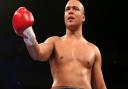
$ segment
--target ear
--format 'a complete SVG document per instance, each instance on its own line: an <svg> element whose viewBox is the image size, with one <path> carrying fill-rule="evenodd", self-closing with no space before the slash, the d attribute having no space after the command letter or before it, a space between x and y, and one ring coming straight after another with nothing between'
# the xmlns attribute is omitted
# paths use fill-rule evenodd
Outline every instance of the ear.
<svg viewBox="0 0 128 89"><path fill-rule="evenodd" d="M83 15L83 23L85 20L85 15Z"/></svg>

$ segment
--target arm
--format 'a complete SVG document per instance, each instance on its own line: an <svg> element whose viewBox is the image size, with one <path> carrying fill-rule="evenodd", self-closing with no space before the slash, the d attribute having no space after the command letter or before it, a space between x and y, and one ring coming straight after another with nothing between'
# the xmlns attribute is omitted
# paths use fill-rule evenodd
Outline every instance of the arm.
<svg viewBox="0 0 128 89"><path fill-rule="evenodd" d="M96 47L94 47L95 52L96 56L95 54L95 60L92 71L92 84L94 89L107 89L105 84L102 72L102 67L101 69L102 62L101 55L99 49Z"/></svg>
<svg viewBox="0 0 128 89"><path fill-rule="evenodd" d="M36 44L32 46L28 46L26 45L27 48L30 55L33 59L34 60L43 61L47 61L50 56L51 56L54 46L54 37L52 37L48 38L45 42L38 44L37 42Z"/></svg>
<svg viewBox="0 0 128 89"><path fill-rule="evenodd" d="M15 31L17 35L22 37L25 43L31 57L35 60L40 60L44 61L48 59L50 56L52 52L53 48L53 37L47 39L44 43L38 44L38 42L37 42L35 34L33 30L32 26L34 22L34 18L32 13L24 7L19 7L18 10L16 10L14 14L12 19L12 23L14 30Z"/></svg>

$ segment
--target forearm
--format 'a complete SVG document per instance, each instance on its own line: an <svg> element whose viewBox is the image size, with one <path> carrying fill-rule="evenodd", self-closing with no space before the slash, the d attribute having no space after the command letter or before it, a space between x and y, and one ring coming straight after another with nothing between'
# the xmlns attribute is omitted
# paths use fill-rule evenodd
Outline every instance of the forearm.
<svg viewBox="0 0 128 89"><path fill-rule="evenodd" d="M23 38L29 53L33 60L47 61L47 60L49 57L52 51L53 47L52 43L51 45L47 43L41 43L39 44L36 39L36 37L31 27L27 29L24 31L24 35L27 36Z"/></svg>
<svg viewBox="0 0 128 89"><path fill-rule="evenodd" d="M32 46L31 44L31 46L26 44L27 49L29 53L29 54L33 60L39 60L40 58L40 51L38 41L37 43L36 39L33 39L34 43Z"/></svg>
<svg viewBox="0 0 128 89"><path fill-rule="evenodd" d="M52 42L48 43L47 44L47 45L38 44L38 42L37 42L35 34L33 30L32 26L34 22L34 18L31 12L24 7L21 7L17 9L14 14L12 20L12 24L15 32L18 36L22 37L24 41L29 53L32 58L32 59L36 60L40 60L45 61L49 58L53 48L53 46Z"/></svg>
<svg viewBox="0 0 128 89"><path fill-rule="evenodd" d="M50 56L52 52L53 46L52 46L49 44L45 43L41 43L39 44L36 39L37 38L28 39L31 41L28 41L32 44L30 45L26 43L28 42L25 42L27 49L29 53L33 60L42 61L47 61Z"/></svg>
<svg viewBox="0 0 128 89"><path fill-rule="evenodd" d="M25 29L23 33L23 39L27 48L28 51L33 60L38 60L39 58L38 54L39 56L39 46L37 41L36 38L35 34L32 28L33 27L28 27L30 28Z"/></svg>

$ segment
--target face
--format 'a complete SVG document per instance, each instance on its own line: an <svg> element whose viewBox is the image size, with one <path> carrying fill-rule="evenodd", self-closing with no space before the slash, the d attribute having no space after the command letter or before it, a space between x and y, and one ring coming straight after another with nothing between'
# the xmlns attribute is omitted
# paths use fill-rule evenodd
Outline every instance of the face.
<svg viewBox="0 0 128 89"><path fill-rule="evenodd" d="M83 6L79 1L75 0L69 0L65 8L65 12L64 17L65 24L67 28L72 28L77 27L82 25L82 24L85 20L84 11L84 7Z"/></svg>

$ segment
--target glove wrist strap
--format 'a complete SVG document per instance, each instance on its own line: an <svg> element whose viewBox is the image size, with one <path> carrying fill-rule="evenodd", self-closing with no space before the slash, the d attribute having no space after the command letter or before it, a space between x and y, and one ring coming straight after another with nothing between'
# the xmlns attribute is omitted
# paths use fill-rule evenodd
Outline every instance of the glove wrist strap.
<svg viewBox="0 0 128 89"><path fill-rule="evenodd" d="M23 39L26 45L28 46L32 46L36 44L37 44L37 42L35 34L32 28L33 27L29 27L23 32L24 38Z"/></svg>

